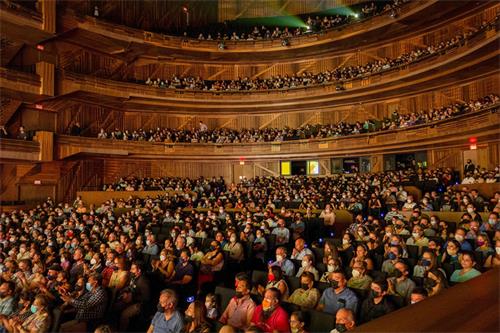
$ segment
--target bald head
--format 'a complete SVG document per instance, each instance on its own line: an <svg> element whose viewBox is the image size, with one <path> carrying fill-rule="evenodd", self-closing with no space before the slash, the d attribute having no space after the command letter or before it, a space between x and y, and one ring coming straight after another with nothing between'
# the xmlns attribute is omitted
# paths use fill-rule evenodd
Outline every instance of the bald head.
<svg viewBox="0 0 500 333"><path fill-rule="evenodd" d="M355 321L353 312L350 309L342 308L337 311L336 316L336 324L344 324L347 329L348 330L352 330L355 326Z"/></svg>

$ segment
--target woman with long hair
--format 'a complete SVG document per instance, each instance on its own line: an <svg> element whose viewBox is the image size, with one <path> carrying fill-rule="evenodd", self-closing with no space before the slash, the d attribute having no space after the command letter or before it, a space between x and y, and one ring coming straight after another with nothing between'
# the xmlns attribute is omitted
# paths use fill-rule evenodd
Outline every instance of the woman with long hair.
<svg viewBox="0 0 500 333"><path fill-rule="evenodd" d="M212 330L206 318L206 308L202 301L196 300L188 306L185 312L185 319L184 317L185 322L184 333L208 333Z"/></svg>

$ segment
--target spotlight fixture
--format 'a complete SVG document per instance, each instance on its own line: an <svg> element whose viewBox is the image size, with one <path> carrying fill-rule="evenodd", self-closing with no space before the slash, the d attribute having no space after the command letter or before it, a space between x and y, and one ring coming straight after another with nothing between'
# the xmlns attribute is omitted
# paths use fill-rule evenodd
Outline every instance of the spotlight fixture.
<svg viewBox="0 0 500 333"><path fill-rule="evenodd" d="M356 12L353 16L357 19L359 18L359 14L357 13Z"/></svg>
<svg viewBox="0 0 500 333"><path fill-rule="evenodd" d="M312 32L312 27L309 25L307 25L306 30L307 34L308 33Z"/></svg>

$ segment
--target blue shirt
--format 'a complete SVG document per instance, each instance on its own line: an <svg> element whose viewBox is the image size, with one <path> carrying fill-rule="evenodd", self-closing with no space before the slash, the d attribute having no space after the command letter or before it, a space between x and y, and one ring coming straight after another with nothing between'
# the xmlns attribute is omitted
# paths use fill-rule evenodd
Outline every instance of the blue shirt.
<svg viewBox="0 0 500 333"><path fill-rule="evenodd" d="M271 264L271 266L276 266L280 267L284 275L289 276L294 276L295 267L293 263L289 260L285 258L282 262L280 262L276 261Z"/></svg>
<svg viewBox="0 0 500 333"><path fill-rule="evenodd" d="M319 304L324 304L323 312L331 313L335 315L338 310L342 308L346 308L352 310L354 314L357 312L357 308L358 300L354 292L347 287L338 294L336 294L333 288L329 288L325 289L320 299Z"/></svg>
<svg viewBox="0 0 500 333"><path fill-rule="evenodd" d="M182 330L184 325L182 315L177 311L175 311L170 319L168 320L165 319L165 314L162 312L157 312L153 318L151 324L153 327L153 333L178 333Z"/></svg>

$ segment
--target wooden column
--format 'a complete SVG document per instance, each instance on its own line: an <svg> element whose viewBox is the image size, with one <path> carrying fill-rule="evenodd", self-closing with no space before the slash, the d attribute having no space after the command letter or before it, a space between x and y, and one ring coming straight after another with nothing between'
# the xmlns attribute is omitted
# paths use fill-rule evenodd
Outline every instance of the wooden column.
<svg viewBox="0 0 500 333"><path fill-rule="evenodd" d="M43 23L42 22L43 30L50 33L56 33L56 0L39 0L39 8L41 8Z"/></svg>
<svg viewBox="0 0 500 333"><path fill-rule="evenodd" d="M45 62L38 62L36 65L36 73L40 76L41 80L40 93L41 95L54 96L55 68L54 64L49 63Z"/></svg>
<svg viewBox="0 0 500 333"><path fill-rule="evenodd" d="M39 160L42 161L53 161L54 139L53 132L39 131L37 131L34 140L40 143L40 156Z"/></svg>

